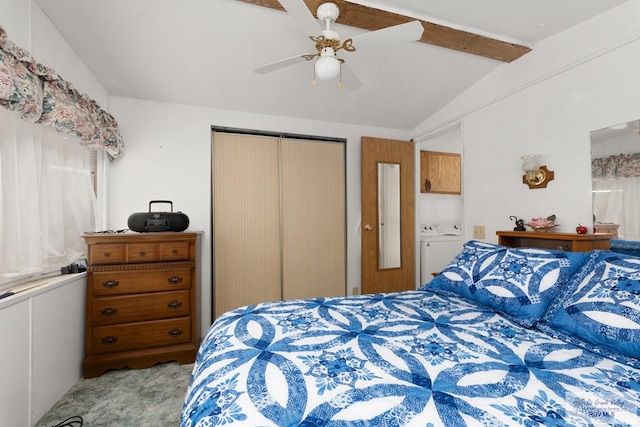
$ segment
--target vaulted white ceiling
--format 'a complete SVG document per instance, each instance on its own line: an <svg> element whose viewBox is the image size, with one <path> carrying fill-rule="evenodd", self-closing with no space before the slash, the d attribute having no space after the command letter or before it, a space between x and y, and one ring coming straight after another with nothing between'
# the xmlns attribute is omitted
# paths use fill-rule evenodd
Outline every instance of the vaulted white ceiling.
<svg viewBox="0 0 640 427"><path fill-rule="evenodd" d="M389 48L364 49L342 55L364 85L357 90L338 89L336 82L320 82L313 87L313 62L304 62L267 74L257 74L252 71L254 67L297 54L315 52L314 45L287 12L233 0L36 0L54 24L106 88L111 95L281 116L409 130L414 128L492 70L509 64L497 60L418 42L403 43ZM375 0L352 2L535 49L538 42L621 4L628 0L486 0ZM342 39L365 32L361 29L342 25L334 25Z"/></svg>

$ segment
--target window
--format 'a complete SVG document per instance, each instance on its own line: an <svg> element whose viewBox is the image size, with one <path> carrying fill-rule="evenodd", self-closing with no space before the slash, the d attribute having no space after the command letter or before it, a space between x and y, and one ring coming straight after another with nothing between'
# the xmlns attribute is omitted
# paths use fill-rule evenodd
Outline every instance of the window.
<svg viewBox="0 0 640 427"><path fill-rule="evenodd" d="M59 272L61 267L69 264L85 256L86 246L81 236L84 232L94 230L96 201L94 183L96 154L80 145L76 139L57 132L53 127L34 124L23 121L15 114L0 107L0 231L0 288L5 288L16 282L40 275Z"/></svg>

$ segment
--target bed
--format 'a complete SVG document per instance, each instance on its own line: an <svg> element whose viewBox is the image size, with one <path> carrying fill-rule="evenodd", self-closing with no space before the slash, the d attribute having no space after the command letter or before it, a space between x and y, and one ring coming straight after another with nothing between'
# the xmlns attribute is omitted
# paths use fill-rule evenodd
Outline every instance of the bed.
<svg viewBox="0 0 640 427"><path fill-rule="evenodd" d="M640 256L640 241L636 241L620 239L610 239L610 250L616 252L622 253L635 256Z"/></svg>
<svg viewBox="0 0 640 427"><path fill-rule="evenodd" d="M640 426L640 363L635 331L622 337L615 325L607 325L605 336L588 336L571 328L589 325L581 316L594 312L592 305L606 306L610 316L627 316L630 323L639 321L635 313L628 316L630 301L640 307L635 291L639 277L630 273L611 284L611 265L640 271L640 263L628 265L628 256L600 251L580 256L552 251L517 249L471 241L439 276L420 290L385 294L272 302L239 308L218 317L201 344L182 411L181 426L464 426L539 426ZM611 308L611 294L597 287L606 284L624 289L614 302L626 309ZM600 315L592 315L594 321L608 323Z"/></svg>

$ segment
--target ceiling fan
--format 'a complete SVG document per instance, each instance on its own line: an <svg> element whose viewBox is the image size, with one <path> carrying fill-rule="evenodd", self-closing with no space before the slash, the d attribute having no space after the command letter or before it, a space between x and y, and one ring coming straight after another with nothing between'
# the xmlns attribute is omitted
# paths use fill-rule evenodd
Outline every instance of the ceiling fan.
<svg viewBox="0 0 640 427"><path fill-rule="evenodd" d="M361 82L353 72L344 59L340 58L337 53L341 50L348 52L353 52L357 49L378 48L386 45L419 40L424 30L422 24L417 20L355 36L341 41L338 33L331 29L331 25L336 21L339 15L339 7L333 3L322 3L317 10L317 21L302 0L278 0L286 10L306 32L308 36L315 44L316 53L301 54L280 60L255 68L254 72L262 74L277 70L301 62L315 60L313 85L316 78L322 81L328 81L340 76L339 87L345 82L348 90L355 90L361 86ZM324 28L319 24L318 20L324 24Z"/></svg>

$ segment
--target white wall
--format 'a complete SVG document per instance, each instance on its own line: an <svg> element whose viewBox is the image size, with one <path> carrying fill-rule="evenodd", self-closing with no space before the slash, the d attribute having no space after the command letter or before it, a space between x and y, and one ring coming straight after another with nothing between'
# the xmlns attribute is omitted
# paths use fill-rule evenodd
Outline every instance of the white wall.
<svg viewBox="0 0 640 427"><path fill-rule="evenodd" d="M30 10L30 0L3 0L0 4L0 24L8 35L9 38L18 45L26 49L31 49L31 30L30 23L31 19Z"/></svg>
<svg viewBox="0 0 640 427"><path fill-rule="evenodd" d="M111 163L110 229L127 228L127 220L130 213L147 211L149 199L173 200L174 209L184 211L190 218L190 231L204 231L202 246L200 311L202 315L201 332L205 333L211 322L211 202L211 126L218 126L342 138L346 138L347 180L347 290L360 286L361 245L359 231L361 213L360 186L360 137L365 136L409 140L409 133L402 131L287 118L123 98L114 96L111 100L111 111L117 119L126 144L125 156Z"/></svg>
<svg viewBox="0 0 640 427"><path fill-rule="evenodd" d="M32 45L30 50L34 58L39 62L53 69L64 79L72 84L75 89L93 99L105 110L109 112L109 97L107 91L70 46L38 6L34 3L31 19L31 29Z"/></svg>
<svg viewBox="0 0 640 427"><path fill-rule="evenodd" d="M63 78L72 84L79 92L87 94L106 110L108 106L108 93L98 80L89 70L81 59L70 46L36 3L32 0L1 0L0 5L0 25L6 32L9 39L30 52L35 60L53 69Z"/></svg>
<svg viewBox="0 0 640 427"><path fill-rule="evenodd" d="M592 220L590 167L590 131L634 119L640 118L640 86L637 81L640 73L640 1L633 0L609 12L536 45L532 52L513 63L502 66L415 129L413 135L418 139L457 119L463 121L464 238L471 239L473 225L486 225L486 241L497 241L495 231L512 229L511 214L528 220L535 216L557 215L560 231L573 232L577 223L590 224ZM542 154L542 163L555 172L555 180L549 183L547 188L531 190L521 182L521 155L533 153Z"/></svg>

